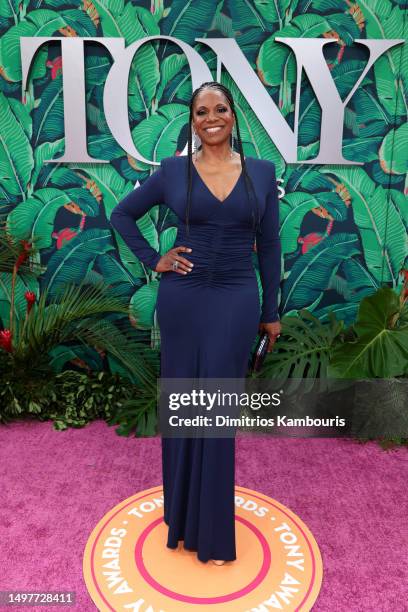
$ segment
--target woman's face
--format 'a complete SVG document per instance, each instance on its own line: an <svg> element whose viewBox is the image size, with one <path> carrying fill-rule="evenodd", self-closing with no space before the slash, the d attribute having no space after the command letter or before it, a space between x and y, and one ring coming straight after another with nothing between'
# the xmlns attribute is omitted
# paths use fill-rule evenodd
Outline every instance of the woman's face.
<svg viewBox="0 0 408 612"><path fill-rule="evenodd" d="M208 88L199 93L194 101L192 126L202 143L210 145L219 144L229 139L234 123L234 116L228 102L223 93L217 90Z"/></svg>

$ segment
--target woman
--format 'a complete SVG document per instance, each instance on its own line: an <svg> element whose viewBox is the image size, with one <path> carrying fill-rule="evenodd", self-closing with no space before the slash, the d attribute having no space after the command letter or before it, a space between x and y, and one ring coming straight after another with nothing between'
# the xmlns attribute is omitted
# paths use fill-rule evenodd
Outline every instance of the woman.
<svg viewBox="0 0 408 612"><path fill-rule="evenodd" d="M156 308L161 337L161 378L245 378L251 349L258 333L265 330L270 338L269 352L280 333L277 301L280 277L279 211L274 164L269 161L244 156L233 98L229 90L219 82L206 82L194 91L190 103L188 155L165 158L158 169L136 190L126 196L113 210L110 221L131 249L144 264L161 274ZM211 559L218 565L236 559L234 505L235 438L168 438L162 437L162 460L165 522L169 526L167 547L175 549L183 539L185 549L197 551L197 558L205 563ZM165 204L178 215L178 232L174 247L162 256L148 244L134 222L156 204ZM252 258L255 237L263 292L261 309L257 281ZM240 153L234 152L231 146L231 133L235 125ZM192 128L202 146L192 156Z"/></svg>

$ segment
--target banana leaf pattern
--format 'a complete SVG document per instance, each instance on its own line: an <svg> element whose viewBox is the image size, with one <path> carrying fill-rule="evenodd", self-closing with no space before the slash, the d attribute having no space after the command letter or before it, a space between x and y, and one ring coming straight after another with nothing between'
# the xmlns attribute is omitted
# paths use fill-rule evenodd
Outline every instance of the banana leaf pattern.
<svg viewBox="0 0 408 612"><path fill-rule="evenodd" d="M145 268L108 224L112 209L129 191L146 179L155 168L128 156L112 137L103 114L103 89L112 61L107 51L95 43L85 46L86 98L89 154L111 161L107 164L43 164L44 159L56 158L64 152L62 62L59 44L45 44L37 54L23 102L21 96L20 36L124 37L126 46L143 37L164 33L193 45L217 79L217 58L207 46L194 42L197 37L233 37L292 129L294 118L296 64L290 49L273 41L277 37L336 37L339 41L325 48L325 58L343 100L365 66L367 51L352 42L357 38L405 38L407 4L402 0L175 0L9 0L0 4L0 200L8 211L7 226L16 237L37 238L43 270L37 290L49 285L52 293L69 281L94 283L104 277L128 300L138 329L157 331L155 308L159 275ZM286 164L227 71L221 71L221 81L231 88L235 101L245 154L274 161L284 194L280 201L280 215L282 250L281 316L306 307L324 322L330 309L347 324L354 320L360 300L382 285L398 287L400 269L407 266L406 144L408 140L407 113L407 45L398 45L377 60L346 108L342 154L348 159L365 162L359 166ZM138 51L129 76L129 119L133 140L144 157L155 162L185 149L191 81L187 62L179 47L167 41L152 41ZM315 157L319 149L320 107L306 77L302 77L299 119L299 160ZM174 213L163 204L154 207L137 223L150 244L164 254L173 245L176 234ZM0 318L5 325L10 281L6 273L0 273ZM15 316L24 306L20 286Z"/></svg>

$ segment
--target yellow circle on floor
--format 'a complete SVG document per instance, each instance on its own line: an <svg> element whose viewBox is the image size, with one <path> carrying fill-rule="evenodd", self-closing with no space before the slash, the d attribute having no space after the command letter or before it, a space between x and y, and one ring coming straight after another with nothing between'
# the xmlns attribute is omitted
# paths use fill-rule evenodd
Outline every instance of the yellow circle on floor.
<svg viewBox="0 0 408 612"><path fill-rule="evenodd" d="M322 560L316 541L307 526L290 510L272 498L247 488L235 486L236 547L237 559L218 566L210 562L204 563L197 559L196 552L184 550L181 542L178 550L166 547L168 526L163 521L163 487L154 487L138 493L122 502L106 514L93 530L85 547L83 563L84 578L90 596L100 611L167 612L205 610L236 612L276 609L290 612L311 610L320 590L322 579Z"/></svg>

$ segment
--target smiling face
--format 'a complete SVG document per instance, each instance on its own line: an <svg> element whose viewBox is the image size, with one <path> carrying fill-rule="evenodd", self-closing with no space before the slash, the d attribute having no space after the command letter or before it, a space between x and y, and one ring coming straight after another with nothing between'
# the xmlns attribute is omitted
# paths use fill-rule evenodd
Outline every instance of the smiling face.
<svg viewBox="0 0 408 612"><path fill-rule="evenodd" d="M228 101L222 92L214 89L207 88L198 94L194 101L192 124L193 128L203 144L213 145L222 143L225 141L229 142L230 135L235 121L233 113Z"/></svg>

